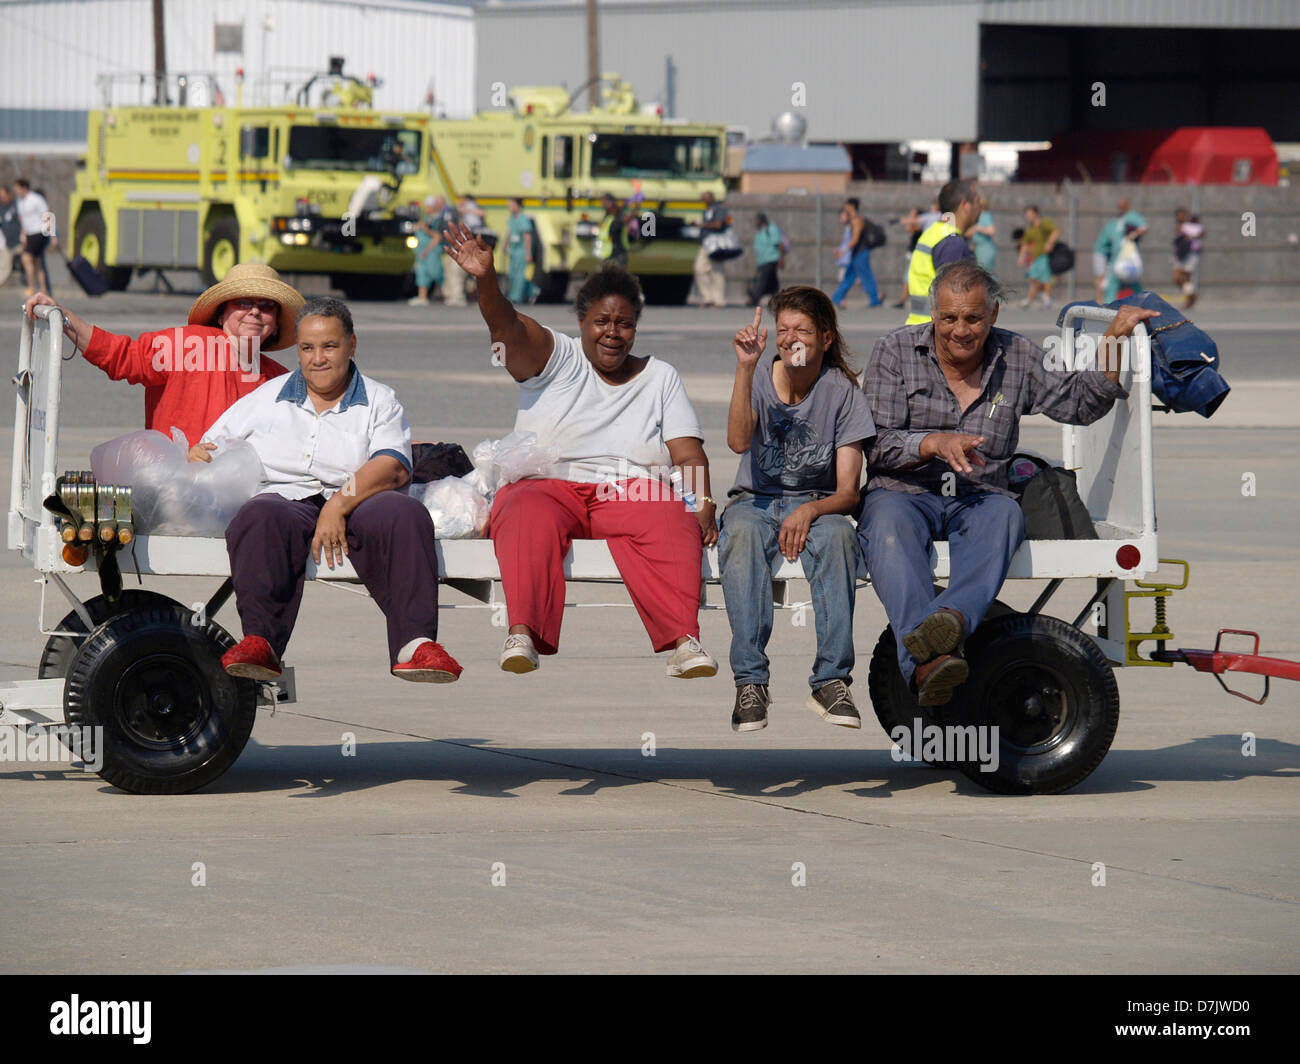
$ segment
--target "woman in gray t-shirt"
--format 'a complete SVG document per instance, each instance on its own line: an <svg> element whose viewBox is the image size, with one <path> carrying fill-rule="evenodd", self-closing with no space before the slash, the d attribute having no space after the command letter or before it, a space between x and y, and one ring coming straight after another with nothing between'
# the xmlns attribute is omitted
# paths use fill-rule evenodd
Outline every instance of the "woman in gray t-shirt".
<svg viewBox="0 0 1300 1064"><path fill-rule="evenodd" d="M720 518L719 556L723 589L732 632L731 663L737 691L731 726L737 731L761 730L767 723L769 664L765 651L773 620L771 569L778 553L790 560L799 559L812 590L817 640L808 706L829 722L854 729L862 725L848 689L854 662L852 623L859 558L855 529L848 515L858 508L864 441L876 434L869 408L850 365L831 301L819 289L799 285L779 292L770 303L777 329L776 358L763 360L768 331L757 309L752 325L742 328L734 338L737 365L728 418L728 446L742 456L730 503Z"/></svg>

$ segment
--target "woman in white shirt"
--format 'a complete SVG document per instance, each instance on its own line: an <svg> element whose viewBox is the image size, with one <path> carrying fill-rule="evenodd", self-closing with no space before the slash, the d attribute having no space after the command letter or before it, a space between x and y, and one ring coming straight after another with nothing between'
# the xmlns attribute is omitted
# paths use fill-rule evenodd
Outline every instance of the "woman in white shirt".
<svg viewBox="0 0 1300 1064"><path fill-rule="evenodd" d="M190 452L190 461L208 461L220 438L247 440L263 462L263 480L256 495L239 510L225 532L243 640L224 654L222 665L230 675L265 681L276 679L300 607L308 554L333 569L346 556L386 617L391 674L406 681L453 683L463 670L436 641L438 568L433 521L424 505L401 491L411 474L410 428L394 390L360 372L353 360L357 342L349 310L339 299L317 296L306 300L295 321L300 367L289 375L271 380L228 407Z"/></svg>
<svg viewBox="0 0 1300 1064"><path fill-rule="evenodd" d="M556 653L565 600L563 562L574 539L605 539L657 653L670 650L668 676L686 678L716 675L717 663L699 643L698 607L703 546L716 543L717 531L700 425L675 369L657 359L631 356L642 300L639 283L620 266L608 264L586 281L576 300L580 339L552 331L517 311L501 292L490 247L465 227L448 229L448 252L478 283L478 303L496 351L521 389L515 430L536 432L540 445L555 446L560 457L550 477L524 479L501 487L494 501L490 525L511 623L499 662L504 670L522 674L538 667L538 654Z"/></svg>

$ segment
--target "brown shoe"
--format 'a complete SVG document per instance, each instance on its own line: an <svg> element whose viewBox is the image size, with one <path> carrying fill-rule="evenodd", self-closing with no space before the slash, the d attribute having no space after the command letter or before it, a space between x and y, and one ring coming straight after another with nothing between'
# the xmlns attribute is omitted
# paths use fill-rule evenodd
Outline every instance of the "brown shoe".
<svg viewBox="0 0 1300 1064"><path fill-rule="evenodd" d="M919 665L928 662L941 655L955 652L961 646L965 633L962 615L958 611L946 608L941 608L929 616L913 631L903 636L903 644Z"/></svg>
<svg viewBox="0 0 1300 1064"><path fill-rule="evenodd" d="M913 680L919 706L931 706L947 704L951 700L954 690L967 680L970 668L963 658L949 654L944 654L932 661L917 667Z"/></svg>

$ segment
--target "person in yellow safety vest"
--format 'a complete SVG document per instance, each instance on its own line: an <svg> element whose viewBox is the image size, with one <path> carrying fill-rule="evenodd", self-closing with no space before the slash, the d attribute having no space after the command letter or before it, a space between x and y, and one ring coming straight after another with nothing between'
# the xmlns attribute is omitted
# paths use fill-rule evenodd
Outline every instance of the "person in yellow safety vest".
<svg viewBox="0 0 1300 1064"><path fill-rule="evenodd" d="M940 219L929 226L921 233L909 262L908 279L909 314L904 325L922 324L931 320L929 292L937 270L950 263L974 257L974 253L964 235L978 220L981 210L980 198L973 181L955 180L943 185L939 197Z"/></svg>
<svg viewBox="0 0 1300 1064"><path fill-rule="evenodd" d="M612 194L605 193L602 201L605 212L598 231L598 239L605 259L614 261L626 268L628 261L627 220L623 209Z"/></svg>

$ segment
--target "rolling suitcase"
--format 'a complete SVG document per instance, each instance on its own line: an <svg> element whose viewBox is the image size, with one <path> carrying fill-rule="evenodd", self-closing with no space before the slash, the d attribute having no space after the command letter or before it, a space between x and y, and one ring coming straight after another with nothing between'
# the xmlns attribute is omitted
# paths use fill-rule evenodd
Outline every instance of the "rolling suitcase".
<svg viewBox="0 0 1300 1064"><path fill-rule="evenodd" d="M108 290L108 286L106 282L88 260L79 254L70 260L66 260L69 272L88 296L100 296Z"/></svg>

